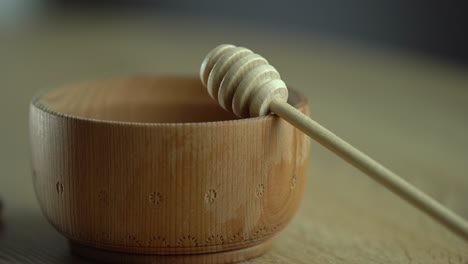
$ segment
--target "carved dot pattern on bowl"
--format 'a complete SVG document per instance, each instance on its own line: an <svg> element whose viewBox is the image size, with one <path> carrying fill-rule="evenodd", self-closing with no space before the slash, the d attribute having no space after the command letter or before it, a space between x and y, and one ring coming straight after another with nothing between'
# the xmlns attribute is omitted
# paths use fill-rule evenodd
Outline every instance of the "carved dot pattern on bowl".
<svg viewBox="0 0 468 264"><path fill-rule="evenodd" d="M206 203L213 204L217 197L217 193L215 189L210 189L205 193L205 197L204 198Z"/></svg>
<svg viewBox="0 0 468 264"><path fill-rule="evenodd" d="M198 246L198 240L191 236L184 236L180 238L179 238L177 242L177 246L182 247L194 247Z"/></svg>
<svg viewBox="0 0 468 264"><path fill-rule="evenodd" d="M239 232L235 234L229 238L229 243L236 243L245 241L245 237L246 237L243 233Z"/></svg>
<svg viewBox="0 0 468 264"><path fill-rule="evenodd" d="M263 237L272 233L273 231L273 230L263 226L263 227L258 228L253 231L250 235L250 239L257 239Z"/></svg>
<svg viewBox="0 0 468 264"><path fill-rule="evenodd" d="M175 244L170 245L164 237L157 235L152 236L148 238L139 238L132 234L125 237L127 238L114 240L117 238L112 239L109 233L102 232L96 237L91 234L87 233L87 235L81 231L69 235L83 241L91 241L96 244L103 243L121 246L126 246L131 245L139 247L160 248L172 248L208 246L215 246L233 244L260 239L266 236L272 235L282 224L278 224L270 227L266 226L262 226L253 230L249 234L241 232L239 232L231 236L227 239L221 235L211 235L205 239L204 243L199 244L197 239L190 235L179 238Z"/></svg>
<svg viewBox="0 0 468 264"><path fill-rule="evenodd" d="M212 235L206 238L202 246L214 246L228 244L233 244L251 240L255 240L270 235L275 232L280 225L278 224L271 227L263 226L253 230L250 234L239 232L225 239L222 235ZM178 247L198 247L199 245L198 240L194 237L189 235L181 237L177 240L176 245L170 245L165 238L158 235L153 236L148 239L139 239L134 235L129 235L128 238L130 243L139 247L165 248ZM160 204L163 200L163 196L158 192L152 192L149 196L149 202L153 204ZM106 204L109 204L109 195L107 189L100 189L98 196L99 201ZM212 203L215 201L217 194L215 189L209 189L205 195L205 201L208 203ZM255 193L257 197L263 197L265 189L264 184L259 184L256 188ZM110 234L103 232L99 235L98 240L110 243L111 239ZM92 240L95 242L99 242L84 235L81 231L74 235L81 239L88 240ZM63 193L64 187L62 183L58 181L56 187L58 193ZM295 180L295 174L291 180L291 185Z"/></svg>
<svg viewBox="0 0 468 264"><path fill-rule="evenodd" d="M161 193L157 192L153 192L149 194L148 200L150 204L154 205L158 205L162 203L163 201L163 197Z"/></svg>
<svg viewBox="0 0 468 264"><path fill-rule="evenodd" d="M167 243L165 238L160 236L152 236L148 243L148 246L151 247L168 247L168 243Z"/></svg>
<svg viewBox="0 0 468 264"><path fill-rule="evenodd" d="M132 243L135 244L140 247L156 247L154 248L168 247L168 243L167 243L165 238L160 236L152 236L149 240L145 241L143 241L139 239L134 235L130 235L129 238Z"/></svg>
<svg viewBox="0 0 468 264"><path fill-rule="evenodd" d="M56 190L58 194L63 194L64 190L64 188L63 184L59 181L57 181L56 184Z"/></svg>
<svg viewBox="0 0 468 264"><path fill-rule="evenodd" d="M128 237L132 243L138 245L140 247L142 247L147 246L145 244L138 239L137 240L136 236L132 235L128 235L130 236Z"/></svg>
<svg viewBox="0 0 468 264"><path fill-rule="evenodd" d="M291 179L291 186L290 184L291 189L294 189L296 187L297 183L297 178L295 174L294 174L292 178Z"/></svg>
<svg viewBox="0 0 468 264"><path fill-rule="evenodd" d="M107 190L103 189L101 189L98 194L98 199L102 204L106 204L106 206L109 202L109 195Z"/></svg>
<svg viewBox="0 0 468 264"><path fill-rule="evenodd" d="M256 196L258 197L262 197L264 194L265 189L264 184L260 184L258 185L257 186L255 192Z"/></svg>
<svg viewBox="0 0 468 264"><path fill-rule="evenodd" d="M205 245L208 246L220 245L224 244L224 237L221 235L210 235L205 241Z"/></svg>

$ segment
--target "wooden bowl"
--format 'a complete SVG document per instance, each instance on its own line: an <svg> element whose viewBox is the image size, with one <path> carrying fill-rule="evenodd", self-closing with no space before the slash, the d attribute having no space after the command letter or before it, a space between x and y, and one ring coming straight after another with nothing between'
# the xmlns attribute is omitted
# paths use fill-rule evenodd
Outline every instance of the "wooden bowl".
<svg viewBox="0 0 468 264"><path fill-rule="evenodd" d="M259 255L268 249L272 237L283 229L298 208L304 190L309 152L309 140L304 134L274 115L258 118L239 119L222 109L210 98L198 79L182 77L159 77L140 76L124 79L87 82L52 91L33 99L30 109L30 129L34 186L43 213L54 227L69 239L72 251L79 255L101 261L126 263L181 262L225 263L243 260ZM289 102L305 113L309 110L306 99L292 90Z"/></svg>

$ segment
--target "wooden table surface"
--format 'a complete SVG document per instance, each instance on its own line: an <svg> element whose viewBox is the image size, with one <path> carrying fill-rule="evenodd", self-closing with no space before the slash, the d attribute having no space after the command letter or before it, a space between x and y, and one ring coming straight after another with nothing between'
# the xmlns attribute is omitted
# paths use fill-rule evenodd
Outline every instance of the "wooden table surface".
<svg viewBox="0 0 468 264"><path fill-rule="evenodd" d="M418 56L353 46L343 42L299 36L293 33L275 34L273 30L253 28L249 25L216 24L156 14L152 16L89 18L70 17L55 18L1 29L0 36L0 192L4 205L0 230L0 263L89 263L70 254L66 240L47 223L38 208L31 181L28 135L28 101L38 91L77 81L138 73L163 73L197 74L200 63L206 52L216 45L225 42L246 46L263 55L277 68L286 82L304 92L310 100L311 114L318 121L395 171L464 217L468 217L468 69ZM255 263L468 263L468 243L461 240L317 144L313 143L306 194L300 209L291 224L274 239L273 248L269 253L247 262Z"/></svg>

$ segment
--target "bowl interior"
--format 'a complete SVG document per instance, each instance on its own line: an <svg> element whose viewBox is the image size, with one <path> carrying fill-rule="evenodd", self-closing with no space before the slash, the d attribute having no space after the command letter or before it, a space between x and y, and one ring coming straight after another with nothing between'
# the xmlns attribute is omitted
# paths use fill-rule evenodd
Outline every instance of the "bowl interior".
<svg viewBox="0 0 468 264"><path fill-rule="evenodd" d="M222 121L240 119L234 115L224 110L210 97L205 89L197 78L166 77L133 77L128 79L116 79L95 81L82 83L51 91L39 98L37 103L47 110L76 117L110 121L116 121L150 123L172 123ZM290 90L289 103L296 106L304 102L296 92Z"/></svg>

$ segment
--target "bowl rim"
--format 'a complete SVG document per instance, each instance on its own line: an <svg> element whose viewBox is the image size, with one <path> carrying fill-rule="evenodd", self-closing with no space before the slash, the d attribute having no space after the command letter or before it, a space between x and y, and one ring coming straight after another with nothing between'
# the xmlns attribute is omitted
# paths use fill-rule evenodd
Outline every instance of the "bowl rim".
<svg viewBox="0 0 468 264"><path fill-rule="evenodd" d="M247 123L273 119L277 117L275 114L271 113L265 116L258 117L238 118L240 119L196 122L148 122L126 121L120 121L100 119L86 117L82 117L77 115L69 114L53 110L47 107L41 100L45 95L54 90L61 89L67 89L68 85L46 90L34 95L30 102L30 111L34 108L45 113L61 118L85 122L110 125L126 126L149 127L185 126L202 125L217 125ZM125 80L137 77L137 78L142 77L154 79L165 79L170 78L175 80L178 79L193 80L199 78L192 75L162 75L140 74L138 75L130 75L99 79L95 79L69 84L70 85L79 85L84 83L104 81L108 81ZM292 106L297 109L302 108L308 104L308 100L301 92L294 88L288 87L289 93L292 93L296 95L298 99L297 103Z"/></svg>

